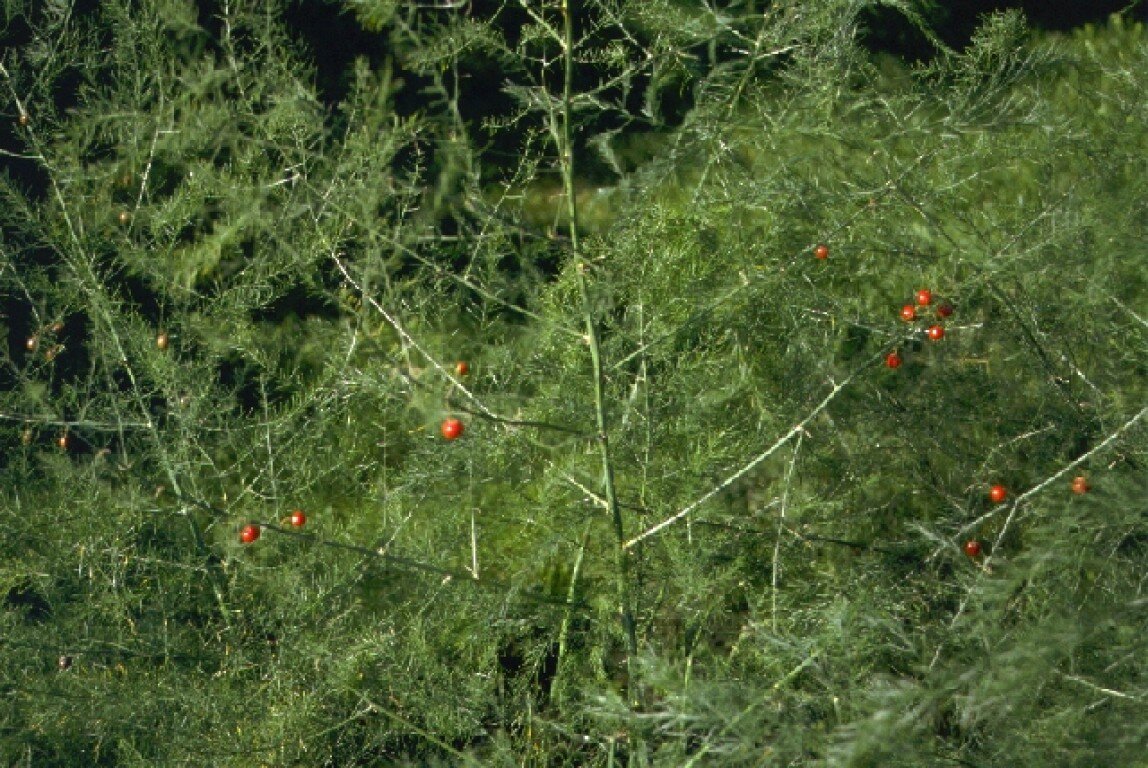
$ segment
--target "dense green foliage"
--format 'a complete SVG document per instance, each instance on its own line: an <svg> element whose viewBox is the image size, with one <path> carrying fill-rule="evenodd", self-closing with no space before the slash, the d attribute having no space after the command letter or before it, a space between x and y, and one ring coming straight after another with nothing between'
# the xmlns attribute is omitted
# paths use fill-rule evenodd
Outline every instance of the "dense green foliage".
<svg viewBox="0 0 1148 768"><path fill-rule="evenodd" d="M343 18L380 51L321 77L279 3L106 2L89 8L8 0L2 21L0 239L0 446L0 762L13 765L662 765L1142 766L1148 730L1148 451L1148 35L1126 19L1064 36L1031 36L1015 13L989 17L965 51L948 50L929 30L927 9L907 0L692 4L670 0L533 1L507 5L346 1ZM864 49L864 25L877 8L895 12L937 55L913 67ZM922 287L934 294L910 322L898 314ZM463 436L445 441L438 427L448 415L463 419ZM239 541L246 524L262 526L257 542Z"/></svg>

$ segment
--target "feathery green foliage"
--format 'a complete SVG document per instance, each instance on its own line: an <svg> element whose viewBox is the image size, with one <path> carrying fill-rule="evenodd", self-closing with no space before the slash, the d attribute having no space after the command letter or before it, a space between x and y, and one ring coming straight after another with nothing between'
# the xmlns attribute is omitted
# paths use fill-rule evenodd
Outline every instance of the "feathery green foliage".
<svg viewBox="0 0 1148 768"><path fill-rule="evenodd" d="M1137 765L1148 733L1145 462L1148 354L1148 37L1127 18L1060 36L1032 36L1016 12L988 16L966 50L947 49L930 28L930 7L906 0L691 4L669 0L279 3L28 3L8 1L3 11L0 284L6 346L0 354L0 623L0 760L13 765ZM876 10L893 11L937 53L913 67L867 51L864 26ZM303 10L354 29L364 55L342 59L304 45ZM898 314L923 287L933 292L908 322ZM465 424L457 441L439 433L447 416Z"/></svg>

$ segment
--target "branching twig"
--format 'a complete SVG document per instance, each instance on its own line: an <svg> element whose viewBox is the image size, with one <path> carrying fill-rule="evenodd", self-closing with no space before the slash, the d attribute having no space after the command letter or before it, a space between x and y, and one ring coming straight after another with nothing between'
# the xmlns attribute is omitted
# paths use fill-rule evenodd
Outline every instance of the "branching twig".
<svg viewBox="0 0 1148 768"><path fill-rule="evenodd" d="M794 437L802 433L810 422L819 415L840 392L853 381L861 369L858 369L840 383L835 385L822 401L799 422L767 449L719 483L708 492L673 515L626 542L623 548L628 549L685 517L738 480L772 455L778 449ZM878 358L875 358L865 366L871 365Z"/></svg>
<svg viewBox="0 0 1148 768"><path fill-rule="evenodd" d="M47 426L57 426L67 428L79 428L92 431L107 432L117 432L123 429L152 429L154 425L150 422L121 422L113 423L85 420L73 420L61 419L50 416L36 416L12 414L0 412L0 420L11 421L28 425L35 424Z"/></svg>
<svg viewBox="0 0 1148 768"><path fill-rule="evenodd" d="M349 270L337 253L332 252L331 259L347 281L386 321L407 345L419 352L426 361L448 379L484 415L490 418L502 421L512 421L505 417L498 415L485 406L465 385L432 355L409 333L398 319L394 316L373 297L367 294L362 286L351 274Z"/></svg>
<svg viewBox="0 0 1148 768"><path fill-rule="evenodd" d="M1018 495L1011 504L992 509L961 528L958 533L960 537L974 530L986 521L996 516L1004 509L1009 509L1009 515L996 541L998 546L1018 510L1020 504L1029 498L1035 496L1046 488L1089 460L1092 456L1101 451L1148 414L1148 407L1145 407L1090 450L1031 488Z"/></svg>

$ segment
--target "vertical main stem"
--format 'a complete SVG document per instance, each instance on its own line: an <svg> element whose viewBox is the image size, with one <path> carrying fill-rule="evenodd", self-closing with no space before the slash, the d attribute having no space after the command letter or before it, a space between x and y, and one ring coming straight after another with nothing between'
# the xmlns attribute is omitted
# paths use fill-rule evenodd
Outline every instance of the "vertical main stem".
<svg viewBox="0 0 1148 768"><path fill-rule="evenodd" d="M587 268L581 250L578 229L578 212L574 186L574 170L572 126L573 52L573 23L568 0L562 0L564 79L559 152L568 217L568 229L572 251L576 259L577 281L583 306L587 342L590 350L594 385L597 437L602 464L604 492L615 533L615 576L620 615L627 646L627 693L631 707L640 704L639 687L636 677L637 636L630 591L629 556L625 548L624 525L616 493L614 473L609 447L600 343L586 276Z"/></svg>

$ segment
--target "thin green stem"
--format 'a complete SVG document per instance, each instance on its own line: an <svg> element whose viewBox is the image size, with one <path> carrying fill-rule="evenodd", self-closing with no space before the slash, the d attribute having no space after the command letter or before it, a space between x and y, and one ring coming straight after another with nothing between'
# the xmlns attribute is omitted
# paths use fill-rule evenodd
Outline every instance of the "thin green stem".
<svg viewBox="0 0 1148 768"><path fill-rule="evenodd" d="M560 630L558 654L558 679L555 686L556 696L560 694L565 679L562 673L562 664L566 657L569 646L569 640L575 603L578 599L578 585L590 532L592 519L587 519L580 541L579 546L571 572L566 596L567 607L564 612Z"/></svg>
<svg viewBox="0 0 1148 768"><path fill-rule="evenodd" d="M574 166L572 128L573 68L573 21L568 0L562 0L564 73L559 154L567 208L570 246L576 261L577 281L582 301L587 343L590 351L594 388L597 435L603 475L603 488L615 535L615 582L620 615L627 646L627 695L631 706L639 706L641 697L636 679L637 635L630 590L629 555L625 548L624 523L616 492L613 463L611 459L603 384L603 371L600 342L586 275L587 267L582 254L578 228L578 210L574 187Z"/></svg>

